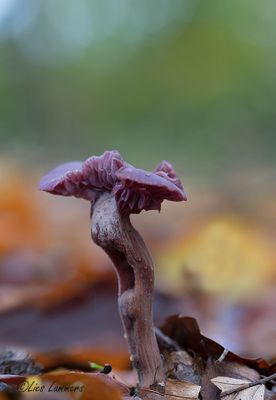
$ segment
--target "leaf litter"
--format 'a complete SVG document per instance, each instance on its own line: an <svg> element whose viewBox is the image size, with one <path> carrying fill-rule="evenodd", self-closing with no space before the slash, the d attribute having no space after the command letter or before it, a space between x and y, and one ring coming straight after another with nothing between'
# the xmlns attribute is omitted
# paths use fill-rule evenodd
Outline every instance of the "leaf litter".
<svg viewBox="0 0 276 400"><path fill-rule="evenodd" d="M146 388L134 389L133 384L135 380L133 375L126 376L122 371L116 371L105 374L98 371L92 372L60 368L53 368L47 371L45 367L47 359L47 352L40 359L41 364L36 363L30 355L19 353L3 352L0 367L2 366L0 381L7 386L2 389L1 396L7 400L11 397L5 396L7 388L13 391L13 399L32 398L33 393L19 393L17 389L22 382L35 382L39 386L48 384L47 388L75 386L84 385L83 393L69 393L64 390L62 399L98 400L103 399L112 400L129 399L155 400L159 399L172 400L192 400L196 399L207 400L276 400L276 395L273 391L273 377L275 380L275 364L271 365L263 359L247 359L230 352L224 352L224 358L219 359L224 350L222 346L201 334L195 319L179 316L170 316L157 332L158 344L164 360L166 375L165 393L162 395L153 389ZM44 398L45 393L37 395L39 400ZM4 367L12 363L12 368Z"/></svg>

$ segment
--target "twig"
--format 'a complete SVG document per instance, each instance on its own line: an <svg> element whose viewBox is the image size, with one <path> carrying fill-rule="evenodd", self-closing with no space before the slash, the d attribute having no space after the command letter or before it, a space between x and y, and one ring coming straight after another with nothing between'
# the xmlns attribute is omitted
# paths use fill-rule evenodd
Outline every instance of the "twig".
<svg viewBox="0 0 276 400"><path fill-rule="evenodd" d="M222 353L219 358L214 362L219 363L221 363L226 357L229 351L230 350L224 349Z"/></svg>

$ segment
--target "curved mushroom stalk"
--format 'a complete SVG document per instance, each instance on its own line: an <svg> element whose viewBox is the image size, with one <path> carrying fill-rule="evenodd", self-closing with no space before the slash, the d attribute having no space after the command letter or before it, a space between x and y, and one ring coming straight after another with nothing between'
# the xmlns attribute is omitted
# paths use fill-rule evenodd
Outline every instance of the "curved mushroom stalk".
<svg viewBox="0 0 276 400"><path fill-rule="evenodd" d="M142 238L131 224L129 216L132 212L137 214L144 210L160 210L163 200L182 201L187 199L180 181L171 165L166 161L161 162L152 173L136 168L125 162L117 151L106 151L101 157L89 157L85 162L76 162L64 164L54 169L41 180L39 188L50 193L66 196L73 196L88 200L92 203L91 216L91 229L92 239L106 252L113 262L117 273L119 285L119 308L134 367L137 372L140 386L155 388L159 393L164 393L164 372L161 358L158 348L153 325L152 306L154 283L154 272L152 260Z"/></svg>
<svg viewBox="0 0 276 400"><path fill-rule="evenodd" d="M164 390L165 380L163 366L154 331L152 309L154 281L154 273L153 262L142 238L132 225L128 214L123 215L118 211L116 199L113 194L107 193L100 197L92 207L91 218L91 232L94 242L103 248L113 262L118 276L119 286L119 309L129 347L132 362L137 371L139 384L143 387L150 387L162 393Z"/></svg>

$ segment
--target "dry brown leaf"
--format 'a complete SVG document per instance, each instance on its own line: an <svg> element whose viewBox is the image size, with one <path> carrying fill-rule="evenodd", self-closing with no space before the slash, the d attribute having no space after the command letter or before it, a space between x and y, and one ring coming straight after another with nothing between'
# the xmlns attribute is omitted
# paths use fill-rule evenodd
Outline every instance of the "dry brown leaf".
<svg viewBox="0 0 276 400"><path fill-rule="evenodd" d="M26 377L25 375L16 375L4 374L0 374L0 381L1 383L5 383L12 386L18 385L23 382L25 381Z"/></svg>
<svg viewBox="0 0 276 400"><path fill-rule="evenodd" d="M210 380L221 390L221 398L228 400L264 400L265 392L265 385L261 384L250 387L246 386L250 383L250 381L231 378L227 377L219 376ZM240 390L233 393L230 393L234 390L237 390L240 386Z"/></svg>
<svg viewBox="0 0 276 400"><path fill-rule="evenodd" d="M210 358L213 360L218 360L225 348L213 340L206 337L201 334L197 321L193 318L189 317L184 317L180 315L173 315L165 319L164 323L159 329L167 336L172 339L183 349L190 350L199 355L206 360ZM254 369L263 375L267 375L271 374L271 369L268 363L263 359L248 359L237 355L229 351L225 357L225 361L235 361Z"/></svg>
<svg viewBox="0 0 276 400"><path fill-rule="evenodd" d="M103 374L87 373L75 371L70 371L63 370L59 371L47 373L40 376L43 381L54 382L54 384L59 385L65 386L72 385L84 385L84 390L79 398L79 399L84 400L120 400L125 395L129 393L127 387L117 381L109 376Z"/></svg>
<svg viewBox="0 0 276 400"><path fill-rule="evenodd" d="M200 390L200 386L187 381L179 381L168 379L166 383L166 391L165 389L166 396L166 400L175 400L184 399L191 400L198 399L199 394Z"/></svg>
<svg viewBox="0 0 276 400"><path fill-rule="evenodd" d="M139 391L139 396L144 400L160 400L158 399L167 400L193 400L198 399L199 394L201 387L193 383L186 381L180 381L172 379L168 379L166 382L165 395L161 395L161 394L153 390L145 388L141 388Z"/></svg>
<svg viewBox="0 0 276 400"><path fill-rule="evenodd" d="M246 386L244 389L250 386L251 387L258 385L264 384L272 379L273 375L261 378L260 374L255 370L248 367L240 363L234 362L225 361L221 363L214 362L208 361L205 371L202 377L201 386L202 384L201 395L203 400L219 400L221 397L226 398L222 396L219 387L213 384L212 380L218 377L227 377L228 379L232 379L240 381L245 382ZM273 392L265 388L265 400L276 400L276 396L273 397ZM240 398L237 396L237 400Z"/></svg>

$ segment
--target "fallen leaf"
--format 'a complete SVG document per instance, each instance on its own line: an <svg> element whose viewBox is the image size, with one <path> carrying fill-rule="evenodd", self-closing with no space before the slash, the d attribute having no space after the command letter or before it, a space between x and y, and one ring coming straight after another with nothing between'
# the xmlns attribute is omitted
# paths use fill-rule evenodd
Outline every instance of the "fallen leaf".
<svg viewBox="0 0 276 400"><path fill-rule="evenodd" d="M212 385L211 379L219 375L225 375L217 371L218 366L213 361L209 359L206 364L206 367L201 380L201 385L200 396L202 400L220 400L220 391L213 383Z"/></svg>
<svg viewBox="0 0 276 400"><path fill-rule="evenodd" d="M218 360L225 348L213 340L206 337L201 334L197 321L193 318L189 317L185 317L177 315L174 315L167 318L164 323L160 328L161 331L180 345L182 349L189 350L201 356L206 360L211 357L214 360ZM225 357L225 361L233 361L242 363L251 368L255 369L262 374L266 375L270 375L270 365L263 359L248 359L237 355L230 351L229 351Z"/></svg>
<svg viewBox="0 0 276 400"><path fill-rule="evenodd" d="M199 394L200 390L200 386L187 381L179 381L168 379L166 383L165 391L166 395L166 400L170 400L185 399L189 400L198 399Z"/></svg>
<svg viewBox="0 0 276 400"><path fill-rule="evenodd" d="M0 374L0 382L6 383L6 384L10 385L14 385L14 386L19 384L25 381L26 377L23 375L16 375L4 374Z"/></svg>
<svg viewBox="0 0 276 400"><path fill-rule="evenodd" d="M200 386L190 382L186 381L180 381L172 379L167 379L165 389L165 396L151 389L145 388L141 388L139 391L139 395L141 399L146 400L187 400L194 400L199 398Z"/></svg>
<svg viewBox="0 0 276 400"><path fill-rule="evenodd" d="M39 377L44 381L52 382L58 386L67 386L71 387L76 385L83 386L83 392L77 393L80 395L77 399L84 400L121 400L123 395L127 395L129 391L126 386L107 375L96 373L87 373L75 371L60 370L62 371L57 371L43 374ZM54 391L54 386L52 386L52 387Z"/></svg>
<svg viewBox="0 0 276 400"><path fill-rule="evenodd" d="M227 377L219 376L210 380L221 390L221 398L228 400L264 400L265 396L265 385L261 384L250 387L247 387L250 381L231 378ZM235 392L232 391L235 390Z"/></svg>

